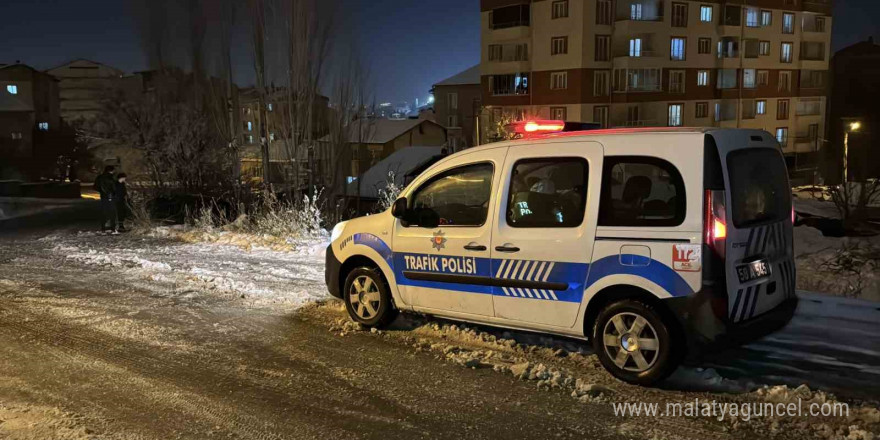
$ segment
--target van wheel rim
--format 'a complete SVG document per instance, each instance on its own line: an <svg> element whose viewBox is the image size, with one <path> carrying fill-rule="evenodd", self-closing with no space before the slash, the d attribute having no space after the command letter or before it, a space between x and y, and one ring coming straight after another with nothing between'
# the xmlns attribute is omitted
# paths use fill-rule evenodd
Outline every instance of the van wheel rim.
<svg viewBox="0 0 880 440"><path fill-rule="evenodd" d="M651 324L643 316L629 312L615 314L606 324L603 330L603 344L606 353L618 368L634 372L643 372L648 370L656 363L659 356L660 342L657 333Z"/></svg>
<svg viewBox="0 0 880 440"><path fill-rule="evenodd" d="M358 317L362 319L370 319L374 317L378 314L380 299L380 294L377 286L370 277L364 276L358 276L352 283L349 290L349 301L353 310Z"/></svg>

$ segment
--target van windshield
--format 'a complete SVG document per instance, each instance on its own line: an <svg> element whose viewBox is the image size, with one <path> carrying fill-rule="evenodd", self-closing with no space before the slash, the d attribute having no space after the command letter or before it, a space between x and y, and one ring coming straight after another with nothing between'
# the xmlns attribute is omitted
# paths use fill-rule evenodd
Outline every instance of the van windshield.
<svg viewBox="0 0 880 440"><path fill-rule="evenodd" d="M760 223L785 220L790 215L791 191L788 184L787 171L782 155L777 150L766 148L736 150L728 155L727 162L732 203L732 219L735 226L740 228Z"/></svg>

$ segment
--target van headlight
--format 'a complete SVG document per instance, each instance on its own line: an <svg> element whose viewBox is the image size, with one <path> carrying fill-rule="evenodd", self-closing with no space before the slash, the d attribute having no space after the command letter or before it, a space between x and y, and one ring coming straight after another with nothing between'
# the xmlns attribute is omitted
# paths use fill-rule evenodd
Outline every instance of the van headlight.
<svg viewBox="0 0 880 440"><path fill-rule="evenodd" d="M331 237L329 241L334 242L340 237L344 230L347 223L348 223L346 220L335 225L331 233Z"/></svg>

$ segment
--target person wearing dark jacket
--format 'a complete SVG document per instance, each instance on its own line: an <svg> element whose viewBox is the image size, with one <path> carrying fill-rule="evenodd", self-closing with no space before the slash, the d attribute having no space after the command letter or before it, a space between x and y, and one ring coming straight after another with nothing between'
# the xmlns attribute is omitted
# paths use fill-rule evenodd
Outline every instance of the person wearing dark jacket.
<svg viewBox="0 0 880 440"><path fill-rule="evenodd" d="M100 194L100 201L102 221L101 231L104 232L108 230L115 231L117 218L117 207L115 203L116 185L116 181L113 175L114 167L109 165L104 168L104 172L97 177L94 184L94 189Z"/></svg>
<svg viewBox="0 0 880 440"><path fill-rule="evenodd" d="M126 182L127 175L124 173L120 173L116 175L116 180L114 198L117 210L117 231L121 232L125 232L125 222L128 212L128 200Z"/></svg>

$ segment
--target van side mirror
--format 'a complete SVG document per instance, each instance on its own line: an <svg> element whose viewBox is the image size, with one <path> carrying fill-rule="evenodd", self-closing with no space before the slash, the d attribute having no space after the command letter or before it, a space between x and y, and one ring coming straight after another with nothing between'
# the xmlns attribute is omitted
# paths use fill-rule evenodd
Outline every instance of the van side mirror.
<svg viewBox="0 0 880 440"><path fill-rule="evenodd" d="M392 216L399 219L403 219L406 214L407 208L407 199L404 197L396 199L392 206L391 211Z"/></svg>

